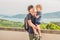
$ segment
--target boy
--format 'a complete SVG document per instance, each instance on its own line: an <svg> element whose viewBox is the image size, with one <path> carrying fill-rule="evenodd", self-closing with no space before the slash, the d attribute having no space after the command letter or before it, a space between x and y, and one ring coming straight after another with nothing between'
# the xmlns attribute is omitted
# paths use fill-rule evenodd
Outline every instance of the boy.
<svg viewBox="0 0 60 40"><path fill-rule="evenodd" d="M39 38L39 40L40 40L41 34L40 29L40 25L41 15L41 11L42 9L40 5L36 5L36 8L37 12L35 14L35 24L37 29L34 29L36 35L37 34L38 34ZM37 31L36 32L36 30L37 30ZM37 32L38 32L39 33L37 33Z"/></svg>

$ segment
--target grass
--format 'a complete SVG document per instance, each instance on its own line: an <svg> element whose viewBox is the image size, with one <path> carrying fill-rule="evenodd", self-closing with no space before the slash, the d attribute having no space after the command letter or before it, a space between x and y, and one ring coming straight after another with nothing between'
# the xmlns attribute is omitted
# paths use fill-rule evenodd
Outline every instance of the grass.
<svg viewBox="0 0 60 40"><path fill-rule="evenodd" d="M11 28L13 27L18 28L24 28L24 23L22 22L16 22L7 20L1 19L0 20L0 27ZM52 22L50 23L42 23L40 24L40 28L42 29L55 30L60 30L60 23L58 22Z"/></svg>
<svg viewBox="0 0 60 40"><path fill-rule="evenodd" d="M2 19L0 19L0 27L17 27L22 28L23 24L22 22L15 22Z"/></svg>

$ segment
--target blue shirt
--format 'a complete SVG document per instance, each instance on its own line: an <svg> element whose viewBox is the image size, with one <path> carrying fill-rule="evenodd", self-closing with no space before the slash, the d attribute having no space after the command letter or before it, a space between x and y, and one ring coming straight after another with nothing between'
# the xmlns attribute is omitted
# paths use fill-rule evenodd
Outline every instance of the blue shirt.
<svg viewBox="0 0 60 40"><path fill-rule="evenodd" d="M34 21L35 19L36 18L29 13L28 16L28 20L31 20L34 25L35 23ZM33 28L28 25L29 29L28 32L30 33L34 33Z"/></svg>
<svg viewBox="0 0 60 40"><path fill-rule="evenodd" d="M37 12L37 14L36 15L40 17L36 18L35 16L35 24L38 24L39 26L41 19L41 12Z"/></svg>

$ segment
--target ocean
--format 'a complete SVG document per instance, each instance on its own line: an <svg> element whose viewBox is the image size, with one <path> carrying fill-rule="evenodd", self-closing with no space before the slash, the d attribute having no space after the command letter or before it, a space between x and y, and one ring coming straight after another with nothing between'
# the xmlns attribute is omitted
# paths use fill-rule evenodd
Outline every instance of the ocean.
<svg viewBox="0 0 60 40"><path fill-rule="evenodd" d="M41 18L41 22L47 23L52 22L60 22L60 19L58 18ZM19 22L24 22L24 18L1 18L3 19L12 21Z"/></svg>

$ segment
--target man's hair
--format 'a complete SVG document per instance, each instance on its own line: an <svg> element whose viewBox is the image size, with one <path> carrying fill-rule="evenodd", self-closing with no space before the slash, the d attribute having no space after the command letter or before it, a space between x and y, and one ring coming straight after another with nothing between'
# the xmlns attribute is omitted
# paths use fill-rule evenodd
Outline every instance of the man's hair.
<svg viewBox="0 0 60 40"><path fill-rule="evenodd" d="M28 10L29 12L32 7L33 9L33 5L29 5L28 8Z"/></svg>
<svg viewBox="0 0 60 40"><path fill-rule="evenodd" d="M42 7L39 3L37 6L36 4L36 8L40 8L42 11Z"/></svg>

